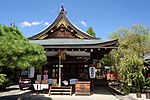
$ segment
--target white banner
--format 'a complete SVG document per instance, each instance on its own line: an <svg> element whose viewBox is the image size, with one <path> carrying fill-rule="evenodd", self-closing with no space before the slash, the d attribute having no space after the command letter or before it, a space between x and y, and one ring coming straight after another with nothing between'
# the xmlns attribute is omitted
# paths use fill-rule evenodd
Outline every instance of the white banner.
<svg viewBox="0 0 150 100"><path fill-rule="evenodd" d="M29 71L28 76L29 78L33 78L34 77L34 73L35 69L36 68L33 67L29 68L29 69L28 73Z"/></svg>

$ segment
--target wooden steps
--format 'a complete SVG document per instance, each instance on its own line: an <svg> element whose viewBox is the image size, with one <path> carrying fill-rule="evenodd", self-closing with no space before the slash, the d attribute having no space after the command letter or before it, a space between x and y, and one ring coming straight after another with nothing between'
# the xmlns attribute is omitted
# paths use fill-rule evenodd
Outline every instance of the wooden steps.
<svg viewBox="0 0 150 100"><path fill-rule="evenodd" d="M51 89L51 91L71 91L71 89Z"/></svg>
<svg viewBox="0 0 150 100"><path fill-rule="evenodd" d="M49 93L49 95L53 95L53 94L57 95L61 95L65 94L72 95L72 86L60 86L62 87L54 86L50 86Z"/></svg>

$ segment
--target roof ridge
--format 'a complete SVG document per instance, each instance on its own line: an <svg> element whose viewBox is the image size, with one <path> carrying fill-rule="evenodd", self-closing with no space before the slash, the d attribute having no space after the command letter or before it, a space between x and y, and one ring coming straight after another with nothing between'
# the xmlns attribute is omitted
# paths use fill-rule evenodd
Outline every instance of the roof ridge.
<svg viewBox="0 0 150 100"><path fill-rule="evenodd" d="M62 18L66 21L66 24L72 28L77 34L82 36L83 38L88 39L96 39L96 38L88 34L79 28L70 21L67 16L67 12L65 10L63 5L61 5L61 8L59 13L55 20L47 27L43 30L39 32L37 32L39 33L28 38L32 40L38 39L44 35L48 33L46 32L48 32L56 26ZM47 34L53 34L51 32Z"/></svg>

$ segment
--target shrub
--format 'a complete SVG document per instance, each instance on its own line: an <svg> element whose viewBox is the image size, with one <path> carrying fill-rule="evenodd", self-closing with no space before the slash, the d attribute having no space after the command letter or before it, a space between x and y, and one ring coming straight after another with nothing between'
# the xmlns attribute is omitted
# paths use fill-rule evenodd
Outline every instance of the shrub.
<svg viewBox="0 0 150 100"><path fill-rule="evenodd" d="M6 74L0 74L0 90L4 89L6 86L8 82L8 79Z"/></svg>

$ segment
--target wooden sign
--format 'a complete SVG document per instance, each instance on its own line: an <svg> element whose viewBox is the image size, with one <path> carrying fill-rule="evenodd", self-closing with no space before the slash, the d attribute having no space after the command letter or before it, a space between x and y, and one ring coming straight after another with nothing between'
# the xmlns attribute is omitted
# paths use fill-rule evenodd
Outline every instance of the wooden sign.
<svg viewBox="0 0 150 100"><path fill-rule="evenodd" d="M53 79L53 83L52 84L53 86L57 86L57 79Z"/></svg>
<svg viewBox="0 0 150 100"><path fill-rule="evenodd" d="M59 55L61 59L62 60L66 60L66 52L64 50L60 50L62 51L59 51Z"/></svg>

